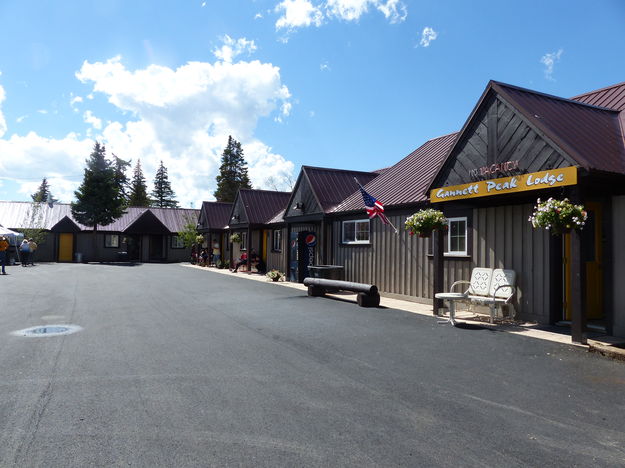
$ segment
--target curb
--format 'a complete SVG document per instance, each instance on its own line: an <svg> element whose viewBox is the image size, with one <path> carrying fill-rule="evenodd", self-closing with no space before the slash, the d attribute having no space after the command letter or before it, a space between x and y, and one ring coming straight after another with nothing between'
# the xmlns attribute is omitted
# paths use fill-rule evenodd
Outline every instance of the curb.
<svg viewBox="0 0 625 468"><path fill-rule="evenodd" d="M594 342L591 343L589 339L588 347L589 345L589 352L596 353L606 357L621 361L625 361L625 349L615 347L614 345L606 345Z"/></svg>

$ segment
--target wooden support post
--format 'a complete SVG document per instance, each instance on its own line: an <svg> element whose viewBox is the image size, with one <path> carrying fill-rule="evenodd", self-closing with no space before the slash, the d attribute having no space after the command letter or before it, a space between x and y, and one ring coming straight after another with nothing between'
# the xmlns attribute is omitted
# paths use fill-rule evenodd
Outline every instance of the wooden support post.
<svg viewBox="0 0 625 468"><path fill-rule="evenodd" d="M252 232L249 224L248 223L247 236L247 243L246 247L247 257L247 269L248 275L251 271L251 254L252 236Z"/></svg>
<svg viewBox="0 0 625 468"><path fill-rule="evenodd" d="M577 230L573 229L570 235L571 239L570 243L571 251L570 257L571 283L571 322L572 343L587 344L586 327L586 316L583 299L583 291L584 287L582 271L581 233Z"/></svg>
<svg viewBox="0 0 625 468"><path fill-rule="evenodd" d="M433 315L438 315L439 309L443 307L443 300L435 298L435 294L443 292L444 282L444 234L443 230L437 229L432 233L433 251L433 290L432 294L433 302Z"/></svg>

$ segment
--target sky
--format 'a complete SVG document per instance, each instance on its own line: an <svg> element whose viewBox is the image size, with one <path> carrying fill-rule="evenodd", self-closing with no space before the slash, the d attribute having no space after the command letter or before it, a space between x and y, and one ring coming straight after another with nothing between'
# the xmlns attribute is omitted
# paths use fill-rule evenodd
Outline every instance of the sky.
<svg viewBox="0 0 625 468"><path fill-rule="evenodd" d="M430 139L460 130L491 79L565 98L625 81L625 1L619 0L527 0L522 3L490 0L107 0L0 0L0 200L28 201L45 176L55 198L64 203L72 201L95 141L105 144L107 155L129 160L133 169L139 160L150 191L159 161L163 161L181 207L197 207L213 198L221 156L229 135L241 142L254 188L290 190L302 165L369 171L390 166Z"/></svg>

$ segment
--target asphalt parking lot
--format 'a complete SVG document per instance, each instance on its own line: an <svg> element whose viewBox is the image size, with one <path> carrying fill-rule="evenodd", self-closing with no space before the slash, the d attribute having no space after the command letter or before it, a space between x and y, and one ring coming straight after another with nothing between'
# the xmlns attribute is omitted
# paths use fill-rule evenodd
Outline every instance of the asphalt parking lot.
<svg viewBox="0 0 625 468"><path fill-rule="evenodd" d="M438 325L436 319L390 308L362 309L348 302L308 297L297 289L176 265L44 264L26 268L10 267L8 276L0 277L2 304L0 311L0 466L425 466L617 466L625 464L625 366L575 347L482 329L460 329ZM71 324L82 328L68 335L27 337L10 334L33 326Z"/></svg>

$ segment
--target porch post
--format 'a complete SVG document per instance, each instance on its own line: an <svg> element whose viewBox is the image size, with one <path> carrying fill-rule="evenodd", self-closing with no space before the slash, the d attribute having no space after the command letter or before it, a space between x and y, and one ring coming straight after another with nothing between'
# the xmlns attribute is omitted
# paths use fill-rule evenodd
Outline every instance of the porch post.
<svg viewBox="0 0 625 468"><path fill-rule="evenodd" d="M251 257L252 233L250 225L248 223L247 234L247 244L246 248L247 252L247 272L251 274Z"/></svg>
<svg viewBox="0 0 625 468"><path fill-rule="evenodd" d="M570 238L571 256L570 260L571 278L571 322L572 343L587 344L586 327L586 315L584 310L583 297L582 265L581 252L581 233L577 230L573 229L570 234Z"/></svg>
<svg viewBox="0 0 625 468"><path fill-rule="evenodd" d="M444 280L444 250L443 246L444 240L444 233L442 229L437 229L432 232L433 252L433 282L432 280L433 288L432 294L433 304L433 315L438 315L439 309L443 307L443 299L435 299L435 294L443 292Z"/></svg>
<svg viewBox="0 0 625 468"><path fill-rule="evenodd" d="M571 327L572 343L587 344L586 321L586 313L584 301L585 281L585 276L583 270L581 232L572 228L570 235L570 251L571 297ZM571 201L574 203L581 203L582 195L582 190L578 185L571 187Z"/></svg>

